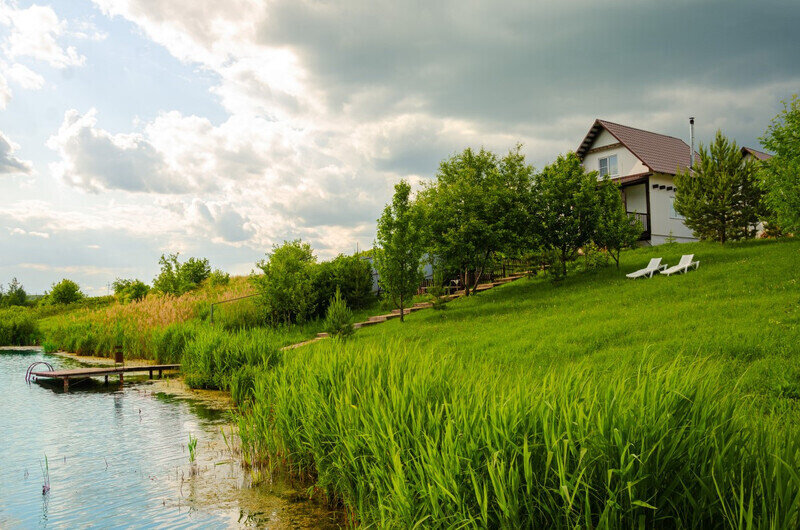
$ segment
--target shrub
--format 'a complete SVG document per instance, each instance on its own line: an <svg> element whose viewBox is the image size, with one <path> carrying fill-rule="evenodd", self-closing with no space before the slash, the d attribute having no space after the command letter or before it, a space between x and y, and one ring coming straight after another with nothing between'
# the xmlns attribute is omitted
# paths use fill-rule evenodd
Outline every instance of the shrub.
<svg viewBox="0 0 800 530"><path fill-rule="evenodd" d="M65 304L63 305L74 303L82 299L84 296L76 282L68 279L62 279L61 281L52 285L50 292L45 295L45 298L52 304Z"/></svg>
<svg viewBox="0 0 800 530"><path fill-rule="evenodd" d="M331 300L328 308L324 324L324 329L330 336L340 339L346 339L354 333L353 320L353 314L342 297L339 288L337 288L334 296Z"/></svg>
<svg viewBox="0 0 800 530"><path fill-rule="evenodd" d="M40 335L39 329L36 321L31 313L29 309L13 307L8 309L0 310L0 345L5 345L22 346L35 344Z"/></svg>
<svg viewBox="0 0 800 530"><path fill-rule="evenodd" d="M148 285L137 279L121 279L117 278L112 285L115 294L121 303L128 303L142 299L146 296L150 289Z"/></svg>
<svg viewBox="0 0 800 530"><path fill-rule="evenodd" d="M13 278L9 284L7 292L4 294L1 285L0 288L0 306L4 307L23 306L26 304L27 298L27 294L22 285L18 282L17 278Z"/></svg>
<svg viewBox="0 0 800 530"><path fill-rule="evenodd" d="M207 259L190 258L182 264L178 259L179 253L160 256L161 271L153 282L153 289L161 293L179 296L197 287L211 275L210 265Z"/></svg>
<svg viewBox="0 0 800 530"><path fill-rule="evenodd" d="M208 277L207 280L210 286L214 287L228 285L230 282L230 274L227 273L219 269L215 269Z"/></svg>
<svg viewBox="0 0 800 530"><path fill-rule="evenodd" d="M312 281L316 260L312 252L310 245L299 240L293 240L273 247L273 251L268 258L257 263L257 267L262 270L263 275L253 276L252 280L261 297L261 301L264 306L268 320L274 325L279 324L303 323L311 317L314 312L315 306Z"/></svg>

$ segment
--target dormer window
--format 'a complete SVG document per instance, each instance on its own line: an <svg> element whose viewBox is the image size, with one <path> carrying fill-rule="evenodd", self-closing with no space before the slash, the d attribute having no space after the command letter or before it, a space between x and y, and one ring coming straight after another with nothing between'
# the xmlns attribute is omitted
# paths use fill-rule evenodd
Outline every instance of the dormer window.
<svg viewBox="0 0 800 530"><path fill-rule="evenodd" d="M599 175L601 178L607 175L610 177L614 177L618 176L618 168L617 155L610 155L610 156L599 159Z"/></svg>

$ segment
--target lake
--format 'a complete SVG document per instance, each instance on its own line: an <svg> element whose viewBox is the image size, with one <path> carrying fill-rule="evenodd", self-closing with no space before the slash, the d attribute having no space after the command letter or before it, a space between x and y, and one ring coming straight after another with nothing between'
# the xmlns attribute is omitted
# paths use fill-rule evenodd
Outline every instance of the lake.
<svg viewBox="0 0 800 530"><path fill-rule="evenodd" d="M263 480L253 486L252 473L241 466L238 459L236 430L220 402L187 392L179 380L130 381L120 388L115 381L109 385L73 382L67 394L61 384L25 383L25 371L32 362L46 360L57 369L80 366L74 360L35 351L0 351L0 528L153 527L186 528L223 528L247 526L278 528L336 528L336 516L284 482ZM190 463L188 444L190 435L197 438L195 463ZM49 468L50 491L43 495L45 476L45 457Z"/></svg>

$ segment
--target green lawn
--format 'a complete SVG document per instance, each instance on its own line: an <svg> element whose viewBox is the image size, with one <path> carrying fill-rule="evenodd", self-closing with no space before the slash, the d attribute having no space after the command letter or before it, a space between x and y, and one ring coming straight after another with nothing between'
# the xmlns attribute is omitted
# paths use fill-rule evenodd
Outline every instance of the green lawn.
<svg viewBox="0 0 800 530"><path fill-rule="evenodd" d="M297 473L315 480L319 488L343 503L352 520L380 527L718 528L794 528L800 525L800 447L796 404L800 397L800 239L720 245L701 243L642 248L624 254L621 271L610 267L594 274L576 274L557 285L545 279L521 280L451 304L442 312L427 310L357 332L349 343L326 341L285 353L282 363L254 377L253 400L241 419L241 433L254 458L280 457ZM632 281L623 276L658 255L671 265L684 253L694 253L701 267L684 275Z"/></svg>

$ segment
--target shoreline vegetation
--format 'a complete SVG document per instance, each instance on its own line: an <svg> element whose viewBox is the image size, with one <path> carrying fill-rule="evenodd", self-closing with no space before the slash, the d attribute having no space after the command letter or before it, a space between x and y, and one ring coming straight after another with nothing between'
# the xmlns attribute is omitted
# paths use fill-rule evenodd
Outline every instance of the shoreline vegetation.
<svg viewBox="0 0 800 530"><path fill-rule="evenodd" d="M204 303L248 288L241 278L232 278L230 287L196 291L170 301L177 305L149 330L131 320L130 326L148 336L147 359L181 358L188 386L228 390L236 406L245 459L251 465L282 466L346 512L349 522L399 528L427 521L433 526L515 527L519 526L592 527L668 526L707 527L791 527L799 520L800 410L800 298L796 265L800 260L800 240L791 238L720 244L707 243L677 244L623 251L621 270L601 266L554 282L546 277L532 277L449 303L446 311L427 310L358 331L348 340L329 339L284 352L280 347L318 332L319 322L275 328L226 329L203 321ZM147 315L145 308L165 307L147 298L138 304L115 304L42 318L43 342L67 335L71 323L76 335L114 315ZM671 264L683 253L694 253L701 261L700 270L675 277L632 282L623 276L658 255ZM139 337L126 346L127 359L142 341Z"/></svg>

